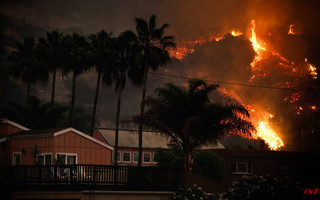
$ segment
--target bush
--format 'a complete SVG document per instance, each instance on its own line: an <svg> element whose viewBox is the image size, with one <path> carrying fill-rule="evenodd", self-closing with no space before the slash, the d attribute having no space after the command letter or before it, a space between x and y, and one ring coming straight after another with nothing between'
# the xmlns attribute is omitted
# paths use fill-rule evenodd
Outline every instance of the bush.
<svg viewBox="0 0 320 200"><path fill-rule="evenodd" d="M221 183L223 180L225 172L225 165L224 161L213 152L211 151L200 151L195 153L194 153L193 157L194 161L194 163L192 171L204 176L214 181Z"/></svg>
<svg viewBox="0 0 320 200"><path fill-rule="evenodd" d="M159 149L156 151L155 158L156 163L157 161L157 166L162 167L183 167L182 156L178 151L161 149Z"/></svg>
<svg viewBox="0 0 320 200"><path fill-rule="evenodd" d="M180 188L176 193L175 192L171 198L171 200L219 200L219 196L217 195L204 192L200 187L193 187L195 188L191 188L185 189L187 188Z"/></svg>
<svg viewBox="0 0 320 200"><path fill-rule="evenodd" d="M279 200L294 200L301 199L301 194L300 194L298 185L289 183L289 181L281 181L276 178L268 176L259 176L255 175L249 177L245 176L238 181L233 183L228 192L223 195L223 199L228 200Z"/></svg>

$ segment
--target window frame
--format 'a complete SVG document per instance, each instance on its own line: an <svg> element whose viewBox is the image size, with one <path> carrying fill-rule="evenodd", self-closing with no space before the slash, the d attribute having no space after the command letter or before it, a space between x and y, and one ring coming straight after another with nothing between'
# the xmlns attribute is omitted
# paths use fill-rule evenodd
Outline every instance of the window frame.
<svg viewBox="0 0 320 200"><path fill-rule="evenodd" d="M234 162L233 165L235 164L235 171L232 171L232 174L253 174L253 163L251 162ZM240 170L238 169L240 164L244 164L246 167L246 172L242 171L238 171ZM249 165L251 165L251 172L249 172ZM234 170L233 167L232 165L232 170Z"/></svg>
<svg viewBox="0 0 320 200"><path fill-rule="evenodd" d="M139 153L137 152L133 152L133 160L132 158L133 162L134 163L138 163L139 157ZM135 156L134 157L135 153L137 156L137 160L135 162L135 158L134 160Z"/></svg>
<svg viewBox="0 0 320 200"><path fill-rule="evenodd" d="M22 161L21 154L22 156L21 152L13 152L12 155L12 165L17 166L21 165L21 159ZM19 155L19 164L16 163L15 160L16 162L15 156L18 155Z"/></svg>
<svg viewBox="0 0 320 200"><path fill-rule="evenodd" d="M143 162L144 163L151 163L152 161L151 152L143 152L143 160L142 158ZM148 154L150 155L149 159L150 157L150 161L148 162L145 161L145 155Z"/></svg>
<svg viewBox="0 0 320 200"><path fill-rule="evenodd" d="M46 166L46 155L50 155L51 156L51 160L50 165L53 165L53 161L52 157L53 159L52 153L42 153L38 155L37 154L36 160L39 165L38 161L38 157L41 156L45 157L44 158L44 164L42 165Z"/></svg>
<svg viewBox="0 0 320 200"><path fill-rule="evenodd" d="M112 151L112 163L114 163L115 161L115 151ZM118 151L119 155L117 158L118 158L118 161L117 162L120 163L121 161L121 151Z"/></svg>
<svg viewBox="0 0 320 200"><path fill-rule="evenodd" d="M153 152L152 155L152 163L156 164L159 163L155 161L155 156L156 152Z"/></svg>
<svg viewBox="0 0 320 200"><path fill-rule="evenodd" d="M122 152L122 162L125 163L131 163L131 152L127 151L123 151L125 152ZM124 159L124 155L125 153L129 153L129 161L125 161Z"/></svg>
<svg viewBox="0 0 320 200"><path fill-rule="evenodd" d="M68 156L75 156L76 157L75 162L76 165L78 162L78 157L77 153L56 153L55 156L56 161L58 157L58 155L65 155L65 164L63 165L69 165L71 164L67 164L68 158Z"/></svg>

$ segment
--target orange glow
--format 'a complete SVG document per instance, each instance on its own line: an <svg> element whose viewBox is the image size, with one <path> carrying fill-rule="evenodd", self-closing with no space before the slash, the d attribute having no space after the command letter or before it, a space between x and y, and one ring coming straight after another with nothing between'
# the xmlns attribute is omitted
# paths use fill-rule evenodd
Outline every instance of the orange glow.
<svg viewBox="0 0 320 200"><path fill-rule="evenodd" d="M257 130L257 135L258 137L263 139L268 145L271 150L276 150L283 146L284 146L284 144L280 137L276 134L276 133L270 126L266 121L260 121Z"/></svg>
<svg viewBox="0 0 320 200"><path fill-rule="evenodd" d="M251 117L251 121L254 126L255 126L257 131L253 135L254 138L260 138L265 141L271 150L277 150L283 146L284 146L284 142L282 140L271 126L268 121L274 117L271 113L270 113L257 108L257 106L254 110L252 107L254 106L249 106L249 110Z"/></svg>
<svg viewBox="0 0 320 200"><path fill-rule="evenodd" d="M293 30L293 26L295 25L291 24L289 28L288 34L295 34Z"/></svg>
<svg viewBox="0 0 320 200"><path fill-rule="evenodd" d="M177 43L177 47L176 50L172 50L172 49L169 50L170 56L170 57L174 57L177 59L182 60L186 55L194 53L194 48L196 45L200 45L205 43L208 42L216 41L217 42L225 38L225 34L226 36L228 33L235 37L237 37L243 34L241 31L233 29L227 33L223 34L219 33L210 33L207 35L203 37L201 37L195 40L187 41L183 41L179 43Z"/></svg>
<svg viewBox="0 0 320 200"><path fill-rule="evenodd" d="M313 79L317 79L317 76L316 67L315 67L308 63L307 57L306 59L305 57L305 61L308 67L308 70L309 74L312 78Z"/></svg>
<svg viewBox="0 0 320 200"><path fill-rule="evenodd" d="M243 34L241 31L236 30L232 30L230 34L234 36L235 37L237 37Z"/></svg>
<svg viewBox="0 0 320 200"><path fill-rule="evenodd" d="M252 20L251 23L251 36L250 40L252 44L253 48L256 53L256 55L252 63L251 62L251 67L254 68L257 62L258 62L262 59L262 55L260 55L264 52L262 51L266 51L266 48L262 46L260 42L258 42L255 30L256 26L255 24L255 20Z"/></svg>

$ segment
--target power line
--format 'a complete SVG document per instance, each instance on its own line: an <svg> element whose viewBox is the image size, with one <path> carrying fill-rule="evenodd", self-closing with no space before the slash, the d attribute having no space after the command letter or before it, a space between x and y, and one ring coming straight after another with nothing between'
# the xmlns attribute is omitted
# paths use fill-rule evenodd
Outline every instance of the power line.
<svg viewBox="0 0 320 200"><path fill-rule="evenodd" d="M317 92L319 91L311 90L303 90L295 88L286 88L270 86L259 85L249 84L239 83L224 81L219 81L206 79L202 79L205 81L215 83L226 84L231 85L235 85L249 87L259 88L270 89L278 90L295 91L312 92ZM148 72L151 74L159 75L164 76L176 78L187 79L192 79L192 77L190 77L178 75L169 74L157 72Z"/></svg>

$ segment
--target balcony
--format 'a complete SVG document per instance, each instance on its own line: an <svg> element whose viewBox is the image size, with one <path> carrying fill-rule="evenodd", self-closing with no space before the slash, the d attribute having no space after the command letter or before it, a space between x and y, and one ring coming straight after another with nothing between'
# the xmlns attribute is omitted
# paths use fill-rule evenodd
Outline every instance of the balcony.
<svg viewBox="0 0 320 200"><path fill-rule="evenodd" d="M173 191L184 184L184 173L183 169L177 168L142 167L126 166L121 166L91 165L53 165L51 166L0 166L0 184L11 188L27 190L44 190L48 189L53 190L55 189L60 190L125 190L156 191Z"/></svg>

